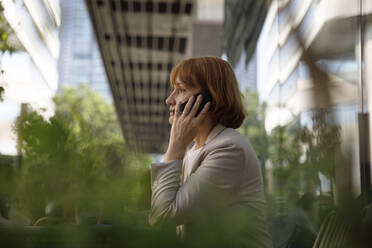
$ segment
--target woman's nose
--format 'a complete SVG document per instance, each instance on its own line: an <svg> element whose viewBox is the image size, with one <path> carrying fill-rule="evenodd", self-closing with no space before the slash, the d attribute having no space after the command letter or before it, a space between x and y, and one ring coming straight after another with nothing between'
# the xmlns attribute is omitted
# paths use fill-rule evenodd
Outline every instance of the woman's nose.
<svg viewBox="0 0 372 248"><path fill-rule="evenodd" d="M171 93L167 98L165 102L166 102L167 105L175 105L176 103L176 102L173 96L173 93Z"/></svg>

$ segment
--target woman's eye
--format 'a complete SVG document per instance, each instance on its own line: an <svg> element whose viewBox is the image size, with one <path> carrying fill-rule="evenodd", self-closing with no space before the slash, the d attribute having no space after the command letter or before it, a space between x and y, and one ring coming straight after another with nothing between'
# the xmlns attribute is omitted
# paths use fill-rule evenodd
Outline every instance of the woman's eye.
<svg viewBox="0 0 372 248"><path fill-rule="evenodd" d="M179 91L181 92L185 92L187 90L180 88Z"/></svg>

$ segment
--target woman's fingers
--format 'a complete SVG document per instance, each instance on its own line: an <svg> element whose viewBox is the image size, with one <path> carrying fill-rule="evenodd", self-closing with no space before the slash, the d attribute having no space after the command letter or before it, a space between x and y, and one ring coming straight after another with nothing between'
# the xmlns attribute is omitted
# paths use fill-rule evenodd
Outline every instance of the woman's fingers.
<svg viewBox="0 0 372 248"><path fill-rule="evenodd" d="M196 100L196 102L193 107L190 113L191 118L194 118L198 110L202 100L202 95L199 95Z"/></svg>
<svg viewBox="0 0 372 248"><path fill-rule="evenodd" d="M195 99L194 95L193 97L192 95L188 100L188 101L183 111L183 115L186 116L189 112L193 103L194 103Z"/></svg>
<svg viewBox="0 0 372 248"><path fill-rule="evenodd" d="M202 122L206 116L209 109L210 109L211 103L212 102L207 102L209 103L206 103L202 110L199 114L195 119L195 122L198 124Z"/></svg>
<svg viewBox="0 0 372 248"><path fill-rule="evenodd" d="M175 108L175 116L177 119L180 115L180 107L181 103L179 102L177 102Z"/></svg>

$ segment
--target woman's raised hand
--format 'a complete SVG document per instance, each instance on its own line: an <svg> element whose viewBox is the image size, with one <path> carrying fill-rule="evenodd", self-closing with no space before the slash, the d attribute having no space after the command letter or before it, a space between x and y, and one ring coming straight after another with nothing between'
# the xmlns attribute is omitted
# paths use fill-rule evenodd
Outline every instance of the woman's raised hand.
<svg viewBox="0 0 372 248"><path fill-rule="evenodd" d="M195 117L196 114L202 101L202 95L199 95L196 100L196 102L192 108L195 99L194 95L190 97L186 105L182 114L180 114L180 107L181 103L179 101L176 105L171 130L169 143L167 151L163 160L165 162L173 160L182 160L186 151L187 147L192 141L196 137L198 127L199 127L205 118L210 107L210 101L205 105L199 115Z"/></svg>

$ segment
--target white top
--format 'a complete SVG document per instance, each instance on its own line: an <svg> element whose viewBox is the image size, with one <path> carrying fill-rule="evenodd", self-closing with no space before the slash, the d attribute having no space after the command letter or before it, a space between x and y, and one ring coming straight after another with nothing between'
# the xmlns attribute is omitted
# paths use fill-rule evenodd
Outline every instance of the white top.
<svg viewBox="0 0 372 248"><path fill-rule="evenodd" d="M198 156L201 150L202 150L201 148L197 149L195 143L187 152L184 158L184 166L185 166L184 170L186 174L186 178L190 176L191 172L192 166L193 165L195 160Z"/></svg>

